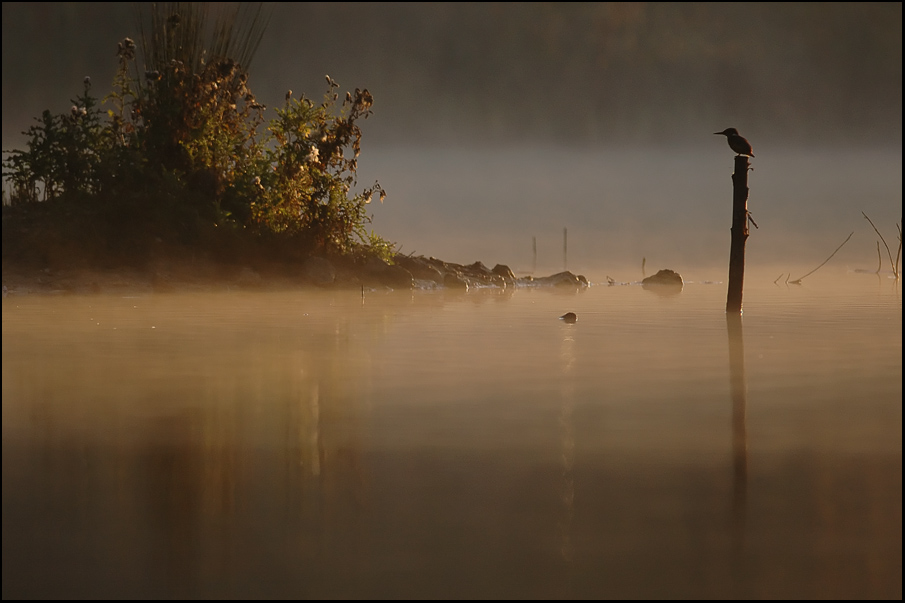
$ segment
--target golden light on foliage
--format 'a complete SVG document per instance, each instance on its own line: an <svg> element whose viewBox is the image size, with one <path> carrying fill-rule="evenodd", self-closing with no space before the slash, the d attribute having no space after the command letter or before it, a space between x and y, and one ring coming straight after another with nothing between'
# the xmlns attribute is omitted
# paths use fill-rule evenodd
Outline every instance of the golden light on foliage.
<svg viewBox="0 0 905 603"><path fill-rule="evenodd" d="M85 77L83 94L75 100L68 116L53 116L47 111L38 125L26 132L32 141L26 151L13 151L3 164L13 185L12 201L17 204L44 199L130 199L153 196L145 211L160 212L154 221L200 222L292 237L306 248L349 252L361 246L392 247L364 229L370 220L364 209L374 192L386 195L378 183L356 195L349 194L354 186L362 134L357 121L370 115L374 99L367 89L347 92L341 109L336 106L338 84L327 74L328 89L321 104L287 90L284 105L269 122L248 86L248 68L267 23L260 6L250 9L245 4L222 6L214 17L209 3L154 3L142 14L140 44L127 37L117 44L118 66L111 91L103 101L113 107L102 112L99 100L89 94L90 79ZM355 158L346 158L346 149L352 149Z"/></svg>

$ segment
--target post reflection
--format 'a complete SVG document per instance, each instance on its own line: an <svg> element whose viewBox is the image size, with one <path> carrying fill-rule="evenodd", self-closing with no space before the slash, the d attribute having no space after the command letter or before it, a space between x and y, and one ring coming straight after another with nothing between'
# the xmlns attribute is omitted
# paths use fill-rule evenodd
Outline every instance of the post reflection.
<svg viewBox="0 0 905 603"><path fill-rule="evenodd" d="M729 343L730 377L732 408L733 477L733 528L735 545L740 551L743 546L745 532L748 474L747 449L746 402L747 395L742 318L740 314L727 313L727 327Z"/></svg>

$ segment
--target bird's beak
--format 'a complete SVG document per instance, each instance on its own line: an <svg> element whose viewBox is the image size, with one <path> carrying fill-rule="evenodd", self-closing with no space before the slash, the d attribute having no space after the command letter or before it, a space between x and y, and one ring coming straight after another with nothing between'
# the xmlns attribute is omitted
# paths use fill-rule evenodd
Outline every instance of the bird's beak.
<svg viewBox="0 0 905 603"><path fill-rule="evenodd" d="M718 133L714 133L714 135L720 135L724 133L722 132L716 132Z"/></svg>

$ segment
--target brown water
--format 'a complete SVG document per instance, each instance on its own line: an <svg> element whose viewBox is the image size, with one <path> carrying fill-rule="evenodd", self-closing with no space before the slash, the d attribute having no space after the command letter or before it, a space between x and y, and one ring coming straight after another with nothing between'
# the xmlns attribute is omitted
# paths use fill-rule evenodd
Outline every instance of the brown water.
<svg viewBox="0 0 905 603"><path fill-rule="evenodd" d="M178 294L137 297L12 297L2 300L3 597L360 597L615 598L619 597L902 598L902 304L898 287L887 278L824 270L796 288L749 276L742 324L726 323L724 284L689 283L679 295L662 295L634 286L596 286L577 294L545 290L442 292L351 292ZM556 319L567 310L579 315L573 326Z"/></svg>

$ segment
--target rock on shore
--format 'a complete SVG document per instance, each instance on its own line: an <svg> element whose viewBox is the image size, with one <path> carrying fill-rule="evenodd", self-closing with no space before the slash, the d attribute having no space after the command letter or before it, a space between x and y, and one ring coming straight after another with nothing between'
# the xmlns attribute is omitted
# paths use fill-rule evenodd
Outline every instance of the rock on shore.
<svg viewBox="0 0 905 603"><path fill-rule="evenodd" d="M107 270L74 266L37 269L3 261L3 285L10 295L42 294L46 295L111 293L134 294L184 291L265 290L303 288L334 289L365 287L399 289L441 289L465 291L484 288L553 287L580 289L590 285L584 276L566 271L538 278L529 276L517 277L508 266L498 263L491 269L479 261L466 265L442 261L437 258L396 254L391 263L375 257L357 263L343 258L313 256L300 263L267 264L234 266L199 260L188 262L162 259L151 263L145 268L115 269Z"/></svg>

